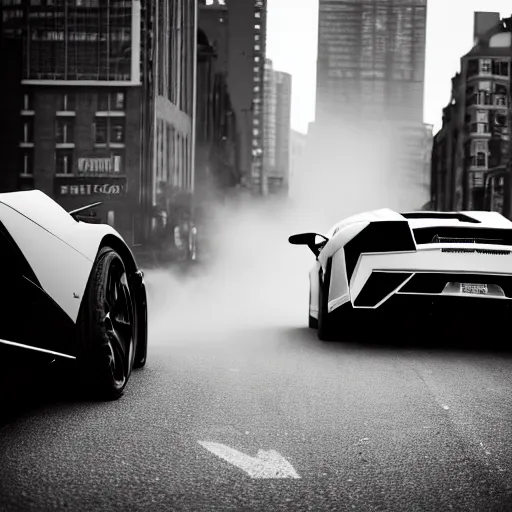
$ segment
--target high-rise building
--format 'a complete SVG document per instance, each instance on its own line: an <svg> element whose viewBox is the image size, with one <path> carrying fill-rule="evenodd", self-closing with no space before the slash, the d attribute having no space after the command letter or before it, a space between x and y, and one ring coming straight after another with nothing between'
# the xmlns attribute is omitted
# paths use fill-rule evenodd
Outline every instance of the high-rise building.
<svg viewBox="0 0 512 512"><path fill-rule="evenodd" d="M3 191L38 188L54 198L67 210L100 200L105 203L93 211L98 219L114 225L130 243L137 244L150 236L161 183L168 181L185 190L191 191L193 182L193 117L195 42L195 5L185 0L172 0L168 2L129 0L58 2L25 2L19 0L1 3L0 58L2 65L0 100L0 116L2 123L0 146L4 161L0 186Z"/></svg>
<svg viewBox="0 0 512 512"><path fill-rule="evenodd" d="M415 123L421 123L423 116L424 77L426 30L426 0L319 0L316 121L321 123L325 120L337 120L345 116L357 116L365 120L381 119Z"/></svg>
<svg viewBox="0 0 512 512"><path fill-rule="evenodd" d="M236 126L238 134L238 173L242 184L256 191L261 191L260 179L263 167L263 141L262 137L264 64L266 51L267 0L199 0L200 8L200 27L217 52L218 66L225 66L227 75L226 79L232 108L237 121ZM221 28L225 22L227 28Z"/></svg>
<svg viewBox="0 0 512 512"><path fill-rule="evenodd" d="M292 78L290 74L274 70L271 59L266 59L265 63L263 123L263 163L265 186L269 193L281 193L288 194L290 151L291 99L292 91Z"/></svg>
<svg viewBox="0 0 512 512"><path fill-rule="evenodd" d="M452 93L449 105L443 111L443 126L435 136L432 157L432 200L436 207L443 210L470 209L492 209L512 217L510 170L511 157L510 128L512 121L511 83L512 71L512 18L500 20L499 13L475 12L474 46L461 60L461 70L452 80Z"/></svg>
<svg viewBox="0 0 512 512"><path fill-rule="evenodd" d="M289 177L288 193L291 198L295 198L297 189L300 185L300 181L303 171L304 173L306 142L307 144L307 135L298 131L292 129L290 132L290 154Z"/></svg>
<svg viewBox="0 0 512 512"><path fill-rule="evenodd" d="M391 181L394 177L401 187L414 190L414 194L425 195L421 184L424 165L421 152L424 138L423 111L427 0L319 0L316 114L314 132L308 146L326 161L321 170L327 175L338 172L350 173L349 167L343 165L343 172L337 161L361 162L355 151L356 145L348 143L343 150L344 141L378 137L379 146L387 157L381 163L381 172L387 174L384 180L393 196ZM320 171L316 165L313 172ZM368 162L365 166L375 166Z"/></svg>
<svg viewBox="0 0 512 512"><path fill-rule="evenodd" d="M228 81L229 30L230 20L227 4L216 2L208 5L204 3L199 5L198 20L198 47L197 80L195 193L196 212L205 210L206 203L223 197L239 184L242 177L239 164L238 151L237 117L232 104Z"/></svg>

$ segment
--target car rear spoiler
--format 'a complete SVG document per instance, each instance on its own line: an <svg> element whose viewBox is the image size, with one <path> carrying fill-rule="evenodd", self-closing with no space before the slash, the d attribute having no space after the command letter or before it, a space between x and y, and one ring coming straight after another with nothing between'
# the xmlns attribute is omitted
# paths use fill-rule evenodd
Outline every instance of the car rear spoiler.
<svg viewBox="0 0 512 512"><path fill-rule="evenodd" d="M78 220L77 217L79 214L87 210L95 207L101 204L102 204L101 200L100 202L96 202L73 210L68 212L75 220Z"/></svg>

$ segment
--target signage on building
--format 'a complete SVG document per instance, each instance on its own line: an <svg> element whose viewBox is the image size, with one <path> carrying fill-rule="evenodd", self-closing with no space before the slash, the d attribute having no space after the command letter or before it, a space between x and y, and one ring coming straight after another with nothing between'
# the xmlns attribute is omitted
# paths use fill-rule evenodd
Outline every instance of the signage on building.
<svg viewBox="0 0 512 512"><path fill-rule="evenodd" d="M91 183L83 182L83 179L79 179L72 182L63 183L60 179L56 184L56 195L61 196L123 196L126 191L126 180L117 180L108 182L96 183Z"/></svg>
<svg viewBox="0 0 512 512"><path fill-rule="evenodd" d="M116 156L101 158L96 158L82 157L77 159L77 169L79 174L101 174L120 173L120 164L121 158L117 154Z"/></svg>

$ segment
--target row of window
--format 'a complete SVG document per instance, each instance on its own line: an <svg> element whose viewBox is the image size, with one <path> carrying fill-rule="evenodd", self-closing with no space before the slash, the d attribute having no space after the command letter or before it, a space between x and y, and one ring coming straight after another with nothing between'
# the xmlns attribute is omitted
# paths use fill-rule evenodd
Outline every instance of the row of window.
<svg viewBox="0 0 512 512"><path fill-rule="evenodd" d="M125 140L125 117L119 117L97 116L93 124L93 139L95 144L123 144ZM72 117L62 117L56 119L55 128L55 142L58 144L67 144L75 142L75 119ZM22 134L21 143L34 143L34 117L24 117L22 125Z"/></svg>
<svg viewBox="0 0 512 512"><path fill-rule="evenodd" d="M465 119L466 123L476 122L477 123L484 123L486 124L490 122L495 126L506 127L508 124L507 115L501 111L495 111L491 112L487 110L478 110L466 115Z"/></svg>
<svg viewBox="0 0 512 512"><path fill-rule="evenodd" d="M254 43L253 92L253 122L252 155L254 162L254 171L255 175L259 175L259 168L261 165L261 157L263 153L262 146L261 132L259 128L261 119L263 112L262 108L263 98L262 84L265 77L264 67L265 67L262 43L263 41L263 36L261 32L262 26L261 22L262 16L262 10L264 7L262 0L256 0L255 4L254 19Z"/></svg>
<svg viewBox="0 0 512 512"><path fill-rule="evenodd" d="M96 93L97 103L97 111L105 112L110 111L124 111L126 108L126 101L125 92L109 91ZM57 107L57 111L76 111L76 95L72 93L67 93L59 96ZM34 110L34 99L33 94L25 93L23 97L23 110L28 111Z"/></svg>
<svg viewBox="0 0 512 512"><path fill-rule="evenodd" d="M486 58L484 59L472 59L468 61L468 68L467 73L468 77L480 75L492 75L508 77L510 70L510 62L501 60L495 60Z"/></svg>
<svg viewBox="0 0 512 512"><path fill-rule="evenodd" d="M470 133L475 133L484 134L491 133L490 124L487 122L475 122L470 124L469 129ZM499 120L495 120L494 125L495 129L494 131L502 133L508 133L507 123L506 119L501 119Z"/></svg>

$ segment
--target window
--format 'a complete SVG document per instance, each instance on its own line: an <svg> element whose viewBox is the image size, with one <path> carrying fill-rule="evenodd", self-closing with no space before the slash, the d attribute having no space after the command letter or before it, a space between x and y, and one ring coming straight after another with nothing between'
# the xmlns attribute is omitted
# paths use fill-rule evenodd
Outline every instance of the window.
<svg viewBox="0 0 512 512"><path fill-rule="evenodd" d="M110 142L117 143L124 143L124 118L110 118Z"/></svg>
<svg viewBox="0 0 512 512"><path fill-rule="evenodd" d="M502 76L509 76L509 63L505 61L496 61L498 62L493 62L492 69L492 74Z"/></svg>
<svg viewBox="0 0 512 512"><path fill-rule="evenodd" d="M123 111L125 108L125 92L107 92L105 93L100 93L98 97L98 111Z"/></svg>
<svg viewBox="0 0 512 512"><path fill-rule="evenodd" d="M496 126L505 127L507 126L507 116L503 114L496 113L494 117L494 123Z"/></svg>
<svg viewBox="0 0 512 512"><path fill-rule="evenodd" d="M55 154L56 166L56 174L72 174L73 150L67 149L57 149Z"/></svg>
<svg viewBox="0 0 512 512"><path fill-rule="evenodd" d="M122 156L118 154L113 153L111 156L112 162L111 168L111 172L117 173L121 173Z"/></svg>
<svg viewBox="0 0 512 512"><path fill-rule="evenodd" d="M479 166L486 166L487 155L483 152L478 152L476 158L476 165Z"/></svg>
<svg viewBox="0 0 512 512"><path fill-rule="evenodd" d="M23 120L22 127L22 142L27 143L33 143L33 130L34 126L33 119L32 117L28 118L24 118Z"/></svg>
<svg viewBox="0 0 512 512"><path fill-rule="evenodd" d="M94 138L96 144L107 144L108 140L108 118L100 117L96 117L94 125L94 131L95 133Z"/></svg>
<svg viewBox="0 0 512 512"><path fill-rule="evenodd" d="M66 118L66 119L59 118L56 122L56 143L74 143L74 120Z"/></svg>
<svg viewBox="0 0 512 512"><path fill-rule="evenodd" d="M74 111L75 109L75 96L74 94L66 93L67 94L63 94L60 98L58 109L60 111Z"/></svg>
<svg viewBox="0 0 512 512"><path fill-rule="evenodd" d="M32 96L29 94L24 94L23 99L23 110L29 111L27 110L33 110L32 101Z"/></svg>
<svg viewBox="0 0 512 512"><path fill-rule="evenodd" d="M471 132L474 133L488 133L489 131L489 127L487 123L486 123L476 122L478 123L473 123L471 126Z"/></svg>
<svg viewBox="0 0 512 512"><path fill-rule="evenodd" d="M20 155L21 155L20 172L25 175L33 175L33 148L22 148Z"/></svg>
<svg viewBox="0 0 512 512"><path fill-rule="evenodd" d="M480 74L491 74L492 70L492 60L490 59L480 59Z"/></svg>
<svg viewBox="0 0 512 512"><path fill-rule="evenodd" d="M97 116L94 124L95 138L95 144L124 143L125 121L124 117L103 117Z"/></svg>
<svg viewBox="0 0 512 512"><path fill-rule="evenodd" d="M477 111L476 116L476 121L479 123L487 123L488 121L488 111Z"/></svg>
<svg viewBox="0 0 512 512"><path fill-rule="evenodd" d="M114 98L114 102L111 102L110 109L111 110L124 110L125 106L125 94L121 92L113 94Z"/></svg>

